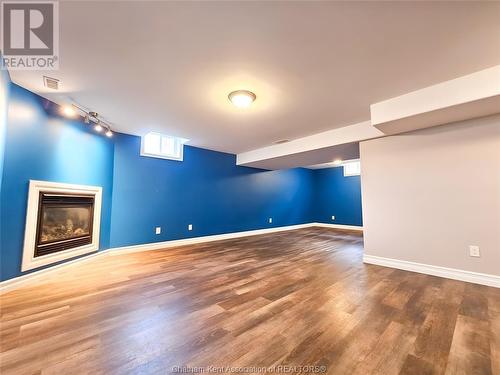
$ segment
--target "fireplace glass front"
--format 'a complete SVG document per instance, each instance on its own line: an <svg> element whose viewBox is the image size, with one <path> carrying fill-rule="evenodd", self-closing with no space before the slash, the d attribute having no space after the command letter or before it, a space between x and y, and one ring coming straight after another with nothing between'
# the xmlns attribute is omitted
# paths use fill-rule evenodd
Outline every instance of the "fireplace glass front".
<svg viewBox="0 0 500 375"><path fill-rule="evenodd" d="M76 195L49 193L41 192L39 201L35 255L37 257L86 245L92 243L94 199L94 195Z"/></svg>

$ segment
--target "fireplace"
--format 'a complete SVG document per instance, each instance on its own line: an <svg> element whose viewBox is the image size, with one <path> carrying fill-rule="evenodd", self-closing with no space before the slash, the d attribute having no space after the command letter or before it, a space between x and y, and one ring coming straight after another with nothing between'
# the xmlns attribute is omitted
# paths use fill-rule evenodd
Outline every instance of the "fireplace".
<svg viewBox="0 0 500 375"><path fill-rule="evenodd" d="M92 232L94 201L94 195L81 195L59 194L40 192L39 203L36 242L34 254L35 257L41 256L65 250L92 243Z"/></svg>
<svg viewBox="0 0 500 375"><path fill-rule="evenodd" d="M30 186L28 202L22 270L28 270L98 250L101 197L102 192L100 187L55 183L40 181L30 181Z"/></svg>

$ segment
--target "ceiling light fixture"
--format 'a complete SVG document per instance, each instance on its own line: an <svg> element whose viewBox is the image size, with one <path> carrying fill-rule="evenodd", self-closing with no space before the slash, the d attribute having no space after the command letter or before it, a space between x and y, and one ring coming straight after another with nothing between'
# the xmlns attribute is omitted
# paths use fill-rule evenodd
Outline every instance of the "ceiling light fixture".
<svg viewBox="0 0 500 375"><path fill-rule="evenodd" d="M242 108L248 107L252 102L256 100L256 96L253 92L246 90L238 90L232 92L228 95L229 101L230 99L231 103L237 107Z"/></svg>
<svg viewBox="0 0 500 375"><path fill-rule="evenodd" d="M66 105L62 107L62 111L63 115L69 118L73 118L76 117L77 113L73 106L67 105Z"/></svg>
<svg viewBox="0 0 500 375"><path fill-rule="evenodd" d="M341 165L342 164L342 160L341 159L337 159L333 161L333 164L339 166L337 165Z"/></svg>
<svg viewBox="0 0 500 375"><path fill-rule="evenodd" d="M94 111L89 110L83 107L73 103L71 106L78 110L80 114L82 114L83 118L83 122L88 125L92 124L95 131L101 133L105 130L104 134L108 137L113 137L113 132L111 129L111 124L107 121L100 117L98 113Z"/></svg>

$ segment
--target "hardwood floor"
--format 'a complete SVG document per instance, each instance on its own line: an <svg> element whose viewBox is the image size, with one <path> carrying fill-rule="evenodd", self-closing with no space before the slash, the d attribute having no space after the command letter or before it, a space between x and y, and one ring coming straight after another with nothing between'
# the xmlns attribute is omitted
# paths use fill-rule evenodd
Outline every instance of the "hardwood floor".
<svg viewBox="0 0 500 375"><path fill-rule="evenodd" d="M28 285L1 295L1 374L161 374L173 372L223 371L219 366L228 366L257 374L262 366L319 366L314 368L275 368L275 373L382 374L500 374L500 289L487 287L362 263L362 237L354 232L343 232L322 228L311 228L162 250L99 257L41 276Z"/></svg>

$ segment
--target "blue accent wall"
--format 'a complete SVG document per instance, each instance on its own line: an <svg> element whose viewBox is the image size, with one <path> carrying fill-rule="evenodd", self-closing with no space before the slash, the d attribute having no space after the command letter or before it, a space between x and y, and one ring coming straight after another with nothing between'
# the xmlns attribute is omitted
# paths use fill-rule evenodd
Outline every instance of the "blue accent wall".
<svg viewBox="0 0 500 375"><path fill-rule="evenodd" d="M2 188L0 200L1 210L0 216L1 224L1 279L5 280L20 275L29 179L59 182L103 186L103 196L100 249L105 249L109 247L113 166L113 143L106 138L89 131L81 121L65 119L58 115L56 105L14 84L10 84L9 111L6 136Z"/></svg>
<svg viewBox="0 0 500 375"><path fill-rule="evenodd" d="M9 90L8 113L4 149L0 156L3 160L3 176L0 182L0 280L6 280L20 275L29 179L102 186L103 190L100 249L186 238L307 223L316 221L340 224L361 225L361 197L359 177L343 177L342 168L335 168L319 170L296 169L272 171L236 166L236 155L185 146L183 162L140 156L140 137L116 133L111 139L98 135L80 120L69 120L59 115L59 107L29 91L11 83ZM157 226L163 227L160 235L154 234ZM193 224L193 230L188 232L188 224ZM333 223L330 219L331 215L337 216ZM267 222L271 216L274 222Z"/></svg>
<svg viewBox="0 0 500 375"><path fill-rule="evenodd" d="M3 175L4 154L5 140L6 135L7 119L8 99L9 95L10 79L8 71L4 69L0 69L0 195L1 193L1 187ZM2 57L1 52L0 54L0 60Z"/></svg>
<svg viewBox="0 0 500 375"><path fill-rule="evenodd" d="M237 166L235 155L185 146L183 162L140 156L140 137L120 134L115 139L114 180L111 237L111 246L116 247L153 242L282 226L312 222L313 171L304 169L269 171ZM163 227L160 235L155 234L155 226ZM188 223L193 225L193 231L188 231ZM267 222L271 216L273 220L272 225Z"/></svg>
<svg viewBox="0 0 500 375"><path fill-rule="evenodd" d="M361 187L360 176L351 176L343 177L343 167L336 167L332 168L320 169L314 171L315 188L314 211L315 222L350 225L362 226ZM335 215L335 221L331 220L332 215Z"/></svg>

